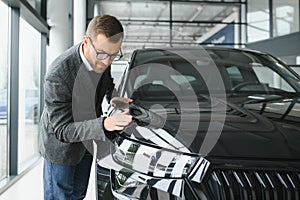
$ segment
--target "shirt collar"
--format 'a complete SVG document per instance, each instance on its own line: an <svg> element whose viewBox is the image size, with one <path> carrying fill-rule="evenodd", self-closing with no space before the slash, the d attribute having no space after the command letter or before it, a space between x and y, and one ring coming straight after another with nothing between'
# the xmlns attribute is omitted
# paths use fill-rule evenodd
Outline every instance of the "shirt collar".
<svg viewBox="0 0 300 200"><path fill-rule="evenodd" d="M88 71L93 71L93 68L92 67L85 57L83 53L82 47L83 49L83 42L80 46L80 50L79 53L80 51L80 56L82 60L84 65Z"/></svg>

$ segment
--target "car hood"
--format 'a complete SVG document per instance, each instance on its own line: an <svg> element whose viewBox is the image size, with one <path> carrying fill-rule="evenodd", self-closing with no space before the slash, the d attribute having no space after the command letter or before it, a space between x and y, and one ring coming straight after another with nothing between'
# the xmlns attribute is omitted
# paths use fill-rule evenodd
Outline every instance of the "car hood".
<svg viewBox="0 0 300 200"><path fill-rule="evenodd" d="M133 137L138 141L166 148L188 151L210 159L218 158L219 159L229 159L264 160L288 160L293 161L300 160L300 126L291 123L287 120L283 120L273 121L263 116L234 105L229 105L224 117L225 121L220 121L224 126L220 129L214 129L214 124L218 127L220 115L215 115L213 119L210 112L200 114L200 119L195 118L194 112L187 112L184 116L184 124L180 114L173 112L168 113L167 119L164 123L164 127L155 127L163 119L158 112L152 112L148 113L148 117L152 118L154 125L150 123L140 123L144 120L139 119L137 124L125 132L130 135L139 135ZM174 147L174 144L171 144L172 138L187 148L180 148L180 145ZM196 122L200 124L196 130L192 128Z"/></svg>
<svg viewBox="0 0 300 200"><path fill-rule="evenodd" d="M260 116L256 115L255 117L257 121L246 124L235 122L226 122L222 132L216 144L208 154L209 157L242 158L264 160L300 160L300 148L298 144L300 140L299 128L289 124L281 122L272 122ZM192 151L197 151L197 146L195 142L191 147ZM203 132L199 131L198 135L200 142Z"/></svg>

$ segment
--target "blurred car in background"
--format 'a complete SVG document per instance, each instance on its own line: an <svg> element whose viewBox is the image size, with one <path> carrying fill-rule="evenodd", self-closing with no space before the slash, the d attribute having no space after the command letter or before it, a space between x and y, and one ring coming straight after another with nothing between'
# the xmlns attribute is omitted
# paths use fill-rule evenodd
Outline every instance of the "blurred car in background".
<svg viewBox="0 0 300 200"><path fill-rule="evenodd" d="M300 80L299 75L273 56L256 51L215 47L189 47L187 48L145 49L135 50L128 63L128 67L122 77L118 88L119 96L132 98L134 102L128 107L135 122L122 133L116 132L112 133L110 155L103 159L98 160L97 178L98 190L98 199L229 199L300 199L300 109L299 105ZM123 109L110 107L108 116L119 112Z"/></svg>

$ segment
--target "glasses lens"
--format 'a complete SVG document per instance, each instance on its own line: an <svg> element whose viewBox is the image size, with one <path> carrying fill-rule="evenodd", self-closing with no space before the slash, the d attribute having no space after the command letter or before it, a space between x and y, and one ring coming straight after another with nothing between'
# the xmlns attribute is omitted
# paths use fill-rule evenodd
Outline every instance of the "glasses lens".
<svg viewBox="0 0 300 200"><path fill-rule="evenodd" d="M97 54L97 58L98 60L102 60L107 59L107 58L109 55L105 53L99 52Z"/></svg>
<svg viewBox="0 0 300 200"><path fill-rule="evenodd" d="M120 55L114 55L110 58L113 60L119 60L120 59Z"/></svg>
<svg viewBox="0 0 300 200"><path fill-rule="evenodd" d="M114 55L110 58L114 61L116 61L121 59L122 57L122 55L121 54L117 54L115 55Z"/></svg>

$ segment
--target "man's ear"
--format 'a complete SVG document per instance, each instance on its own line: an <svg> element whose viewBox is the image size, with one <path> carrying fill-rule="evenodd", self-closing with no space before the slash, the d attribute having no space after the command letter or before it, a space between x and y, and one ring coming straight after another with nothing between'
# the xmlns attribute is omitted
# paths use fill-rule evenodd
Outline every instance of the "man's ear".
<svg viewBox="0 0 300 200"><path fill-rule="evenodd" d="M88 36L84 35L83 38L83 42L86 47L89 41L88 40Z"/></svg>
<svg viewBox="0 0 300 200"><path fill-rule="evenodd" d="M83 46L82 49L85 56L88 50L88 43L89 41L88 36L84 35L83 38Z"/></svg>

